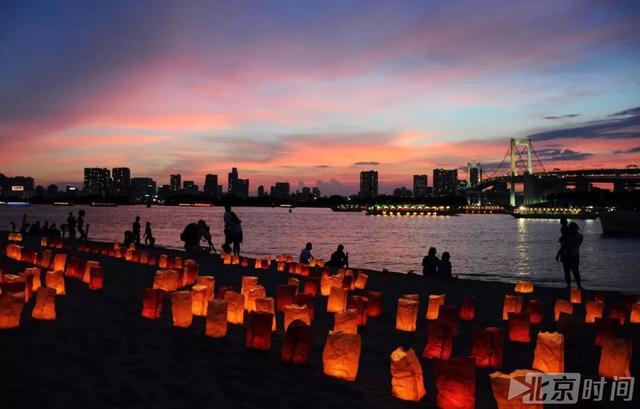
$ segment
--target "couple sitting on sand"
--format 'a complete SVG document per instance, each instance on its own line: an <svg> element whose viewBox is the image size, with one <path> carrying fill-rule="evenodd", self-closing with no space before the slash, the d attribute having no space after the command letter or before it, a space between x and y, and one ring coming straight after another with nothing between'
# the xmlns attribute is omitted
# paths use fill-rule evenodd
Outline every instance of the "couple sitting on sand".
<svg viewBox="0 0 640 409"><path fill-rule="evenodd" d="M449 260L450 256L448 252L443 252L441 261L436 255L436 249L430 246L427 256L424 257L422 262L423 270L423 276L427 277L452 278L452 266Z"/></svg>

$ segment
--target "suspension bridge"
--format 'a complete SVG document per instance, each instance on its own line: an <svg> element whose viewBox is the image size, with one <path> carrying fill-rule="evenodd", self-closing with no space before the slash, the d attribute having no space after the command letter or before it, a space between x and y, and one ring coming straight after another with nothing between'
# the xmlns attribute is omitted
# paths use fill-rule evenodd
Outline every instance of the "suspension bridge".
<svg viewBox="0 0 640 409"><path fill-rule="evenodd" d="M501 162L488 177L482 177L481 167L479 163L469 163L469 169L468 178L474 170L479 175L477 183L470 183L468 191L469 202L481 203L482 192L491 189L502 189L507 188L509 192L509 205L513 207L518 203L516 186L523 185L521 193L523 197L521 203L528 205L543 202L549 194L562 192L570 187L580 191L587 191L592 184L613 184L613 191L633 190L640 187L640 169L636 166L628 166L624 168L603 168L564 170L555 169L547 170L535 149L530 138L511 139L510 144L505 153Z"/></svg>

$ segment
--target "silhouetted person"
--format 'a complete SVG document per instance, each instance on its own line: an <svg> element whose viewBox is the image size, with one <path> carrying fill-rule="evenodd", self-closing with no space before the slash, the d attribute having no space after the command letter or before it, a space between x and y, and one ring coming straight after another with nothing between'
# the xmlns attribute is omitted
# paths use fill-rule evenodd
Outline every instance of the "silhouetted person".
<svg viewBox="0 0 640 409"><path fill-rule="evenodd" d="M437 250L433 247L429 247L428 253L423 259L422 263L423 269L423 275L432 277L437 275L437 271L438 267L440 261L436 255Z"/></svg>
<svg viewBox="0 0 640 409"><path fill-rule="evenodd" d="M78 217L76 222L77 224L77 229L80 241L85 241L88 239L87 226L85 226L84 218L85 214L85 210L80 210L78 213Z"/></svg>
<svg viewBox="0 0 640 409"><path fill-rule="evenodd" d="M566 218L565 217L561 217L560 221L561 227L560 232L561 230L561 236L560 240L561 246L558 251L555 258L557 262L559 262L563 251L563 240L567 237L568 233L568 222Z"/></svg>
<svg viewBox="0 0 640 409"><path fill-rule="evenodd" d="M204 241L210 250L205 250L210 251L216 252L215 248L212 242L212 237L210 232L210 228L203 219L197 221L199 240L199 244Z"/></svg>
<svg viewBox="0 0 640 409"><path fill-rule="evenodd" d="M28 233L30 235L41 235L41 230L40 223L41 222L37 221L32 225L30 227Z"/></svg>
<svg viewBox="0 0 640 409"><path fill-rule="evenodd" d="M335 252L331 256L329 261L327 264L328 266L340 268L344 267L348 267L348 253L344 253L344 246L341 244L339 244Z"/></svg>
<svg viewBox="0 0 640 409"><path fill-rule="evenodd" d="M200 251L200 245L199 247L200 240L199 229L196 223L189 223L184 229L179 238L184 242L184 249L188 252L196 253Z"/></svg>
<svg viewBox="0 0 640 409"><path fill-rule="evenodd" d="M60 230L57 229L57 227L55 223L52 223L49 227L49 236L53 238L60 238L61 234Z"/></svg>
<svg viewBox="0 0 640 409"><path fill-rule="evenodd" d="M124 232L124 246L125 248L129 248L129 247L134 241L132 232L127 230L127 231Z"/></svg>
<svg viewBox="0 0 640 409"><path fill-rule="evenodd" d="M224 232L225 240L222 248L225 253L231 253L232 251L230 245L232 241L233 219L231 207L229 204L225 204L225 211L223 216L224 226Z"/></svg>
<svg viewBox="0 0 640 409"><path fill-rule="evenodd" d="M68 225L65 223L63 223L60 227L61 237L64 239L68 229Z"/></svg>
<svg viewBox="0 0 640 409"><path fill-rule="evenodd" d="M23 213L23 217L20 229L20 233L25 234L27 234L30 224L27 221L27 215Z"/></svg>
<svg viewBox="0 0 640 409"><path fill-rule="evenodd" d="M154 247L155 243L155 239L153 236L152 232L151 223L147 221L145 226L144 239L145 245L147 245L151 247Z"/></svg>
<svg viewBox="0 0 640 409"><path fill-rule="evenodd" d="M68 235L69 239L75 239L76 233L76 220L72 213L73 212L69 212L67 219L67 223Z"/></svg>
<svg viewBox="0 0 640 409"><path fill-rule="evenodd" d="M49 234L49 222L47 221L45 221L41 229L41 232L43 236L48 236Z"/></svg>
<svg viewBox="0 0 640 409"><path fill-rule="evenodd" d="M568 224L566 237L561 237L560 239L562 252L561 256L567 288L570 288L571 284L571 274L573 274L574 279L578 287L581 288L581 282L579 270L579 250L583 240L583 236L578 232L579 228L575 221Z"/></svg>
<svg viewBox="0 0 640 409"><path fill-rule="evenodd" d="M450 256L449 252L443 252L441 259L438 265L437 275L442 278L452 278L452 265L450 261Z"/></svg>
<svg viewBox="0 0 640 409"><path fill-rule="evenodd" d="M233 248L233 255L240 255L240 246L243 241L243 232L241 224L241 220L239 218L235 213L236 212L231 211L230 214L231 219L230 232L230 237Z"/></svg>
<svg viewBox="0 0 640 409"><path fill-rule="evenodd" d="M11 227L12 230L10 231L15 232L16 230L16 226L15 222L12 221L10 222L11 226Z"/></svg>
<svg viewBox="0 0 640 409"><path fill-rule="evenodd" d="M136 216L134 221L132 225L132 229L133 239L137 246L138 244L139 246L141 239L141 230L140 217Z"/></svg>
<svg viewBox="0 0 640 409"><path fill-rule="evenodd" d="M299 257L299 262L301 263L308 264L311 259L313 259L313 257L311 253L312 247L312 243L308 242L302 250Z"/></svg>

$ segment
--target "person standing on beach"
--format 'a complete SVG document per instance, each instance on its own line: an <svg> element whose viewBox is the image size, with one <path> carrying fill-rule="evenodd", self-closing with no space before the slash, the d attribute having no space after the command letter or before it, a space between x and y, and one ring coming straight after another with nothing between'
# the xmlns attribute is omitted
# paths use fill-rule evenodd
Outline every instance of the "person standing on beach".
<svg viewBox="0 0 640 409"><path fill-rule="evenodd" d="M555 259L556 259L556 262L559 262L563 251L563 247L564 241L568 235L568 222L566 218L565 217L561 217L560 221L561 227L560 232L561 230L561 236L560 240L561 246L557 252Z"/></svg>
<svg viewBox="0 0 640 409"><path fill-rule="evenodd" d="M299 262L301 263L308 264L311 259L313 259L313 257L311 253L312 247L312 243L308 242L305 247L301 252L299 258Z"/></svg>
<svg viewBox="0 0 640 409"><path fill-rule="evenodd" d="M233 254L239 256L240 252L240 245L243 241L243 232L241 224L242 223L238 216L234 212L230 212L231 214L231 222L232 220L231 229L231 240L233 248Z"/></svg>
<svg viewBox="0 0 640 409"><path fill-rule="evenodd" d="M423 275L433 277L437 275L437 271L440 261L436 255L437 251L434 247L430 247L427 255L423 259L422 263L423 269Z"/></svg>
<svg viewBox="0 0 640 409"><path fill-rule="evenodd" d="M86 226L84 225L84 221L85 211L81 209L78 213L77 224L77 230L79 234L79 240L82 241L86 241L88 235Z"/></svg>
<svg viewBox="0 0 640 409"><path fill-rule="evenodd" d="M27 221L27 216L25 213L23 216L22 223L20 229L20 233L22 234L26 234L30 225Z"/></svg>
<svg viewBox="0 0 640 409"><path fill-rule="evenodd" d="M563 266L566 285L568 290L571 286L571 274L573 274L574 279L578 288L581 288L581 279L579 269L579 254L580 246L583 241L583 235L578 232L579 228L575 221L568 224L566 237L558 239L561 243L561 259Z"/></svg>
<svg viewBox="0 0 640 409"><path fill-rule="evenodd" d="M144 237L145 245L152 247L154 247L155 243L155 239L153 236L152 232L151 223L147 220L145 227Z"/></svg>
<svg viewBox="0 0 640 409"><path fill-rule="evenodd" d="M233 217L232 214L231 207L229 204L225 204L225 211L223 216L224 226L224 232L225 240L222 248L225 253L231 253L231 249L230 245L232 242Z"/></svg>
<svg viewBox="0 0 640 409"><path fill-rule="evenodd" d="M136 244L136 245L140 245L141 237L141 230L140 217L136 216L134 221L132 225L132 231L133 239Z"/></svg>
<svg viewBox="0 0 640 409"><path fill-rule="evenodd" d="M75 240L76 230L76 220L72 212L69 212L67 219L68 238L72 240Z"/></svg>

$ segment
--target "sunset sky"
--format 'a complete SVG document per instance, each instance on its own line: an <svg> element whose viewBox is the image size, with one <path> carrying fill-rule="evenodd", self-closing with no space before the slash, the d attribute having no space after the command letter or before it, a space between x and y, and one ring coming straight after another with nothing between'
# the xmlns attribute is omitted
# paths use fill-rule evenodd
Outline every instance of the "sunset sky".
<svg viewBox="0 0 640 409"><path fill-rule="evenodd" d="M179 173L202 186L205 173L216 173L224 179L232 166L239 167L240 177L250 178L252 195L260 184L268 186L279 180L319 187L325 194L356 192L360 170L378 169L382 193L402 185L411 188L411 174L432 172L433 167L464 167L468 161L478 161L490 168L501 160L512 137L531 137L546 168L578 168L640 164L640 2L636 1L347 1L186 1L108 1L1 1L0 14L0 174L35 176L37 184L81 182L83 167L130 167L134 176L152 176L161 184L168 183L169 173Z"/></svg>

